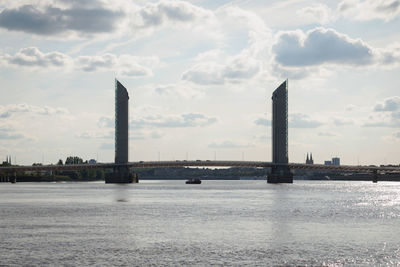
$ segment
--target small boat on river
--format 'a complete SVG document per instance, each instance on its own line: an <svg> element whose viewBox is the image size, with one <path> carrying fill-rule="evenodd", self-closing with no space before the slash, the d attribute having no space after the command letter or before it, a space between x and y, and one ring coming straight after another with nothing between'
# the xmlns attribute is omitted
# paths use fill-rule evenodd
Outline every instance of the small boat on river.
<svg viewBox="0 0 400 267"><path fill-rule="evenodd" d="M197 178L192 178L188 180L187 179L186 184L201 184L201 180Z"/></svg>

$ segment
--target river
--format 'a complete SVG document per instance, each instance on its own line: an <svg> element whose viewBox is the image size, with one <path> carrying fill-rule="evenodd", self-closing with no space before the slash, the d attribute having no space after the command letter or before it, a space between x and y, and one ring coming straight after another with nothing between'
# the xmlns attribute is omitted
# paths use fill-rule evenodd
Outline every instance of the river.
<svg viewBox="0 0 400 267"><path fill-rule="evenodd" d="M400 182L378 182L308 181L296 181L292 184L273 185L262 181L205 181L200 185L187 185L181 180L159 180L127 185L105 184L101 182L83 183L0 183L0 265L58 266L63 265L84 266L88 265L139 266L204 266L217 265L240 266L307 265L400 265Z"/></svg>

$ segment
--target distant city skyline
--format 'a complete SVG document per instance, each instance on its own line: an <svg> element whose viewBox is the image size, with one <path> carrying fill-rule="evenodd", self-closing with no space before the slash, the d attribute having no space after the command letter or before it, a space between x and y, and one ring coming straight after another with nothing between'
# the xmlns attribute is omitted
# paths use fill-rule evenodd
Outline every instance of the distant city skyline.
<svg viewBox="0 0 400 267"><path fill-rule="evenodd" d="M315 165L337 156L342 164L400 164L400 81L397 76L400 70L400 6L391 5L392 1L355 0L351 1L253 1L154 1L94 0L87 2L55 0L1 2L0 7L0 146L0 158L4 161L9 155L21 165L35 162L54 163L71 155L107 162L114 162L114 78L120 80L134 100L129 102L129 161L195 159L254 160L271 161L271 131L272 93L285 79L289 79L289 162L304 162L306 151L312 151Z"/></svg>

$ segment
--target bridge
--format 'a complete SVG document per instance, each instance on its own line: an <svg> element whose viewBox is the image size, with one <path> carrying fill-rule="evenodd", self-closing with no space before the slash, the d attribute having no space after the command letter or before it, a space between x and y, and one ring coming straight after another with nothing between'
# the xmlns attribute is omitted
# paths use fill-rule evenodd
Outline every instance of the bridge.
<svg viewBox="0 0 400 267"><path fill-rule="evenodd" d="M84 164L51 165L19 166L0 167L0 172L11 174L27 171L74 171L88 169L102 169L113 168L121 166L126 166L129 168L145 168L168 167L241 167L264 168L272 168L280 165L289 167L291 169L316 170L347 172L368 172L373 173L377 172L388 173L400 173L400 167L376 166L365 166L343 165L304 164L300 163L277 164L277 163L261 161L235 161L213 160L176 160L174 161L147 161L129 162L126 164L106 163Z"/></svg>
<svg viewBox="0 0 400 267"><path fill-rule="evenodd" d="M329 171L350 172L369 172L373 174L373 180L377 182L378 172L396 172L400 173L400 167L355 166L345 165L332 165L289 163L288 152L288 81L283 82L273 93L272 98L273 103L272 108L272 162L256 161L223 161L200 160L190 161L186 160L164 161L150 161L128 162L128 102L129 98L127 90L119 81L115 80L115 163L80 164L60 165L18 166L0 167L0 174L7 177L7 181L11 175L15 178L17 172L30 171L59 171L93 169L102 169L113 168L113 175L110 177L106 177L106 183L127 183L132 182L130 175L129 168L172 167L240 167L271 168L267 181L270 183L293 183L293 175L291 170L296 169L321 170Z"/></svg>

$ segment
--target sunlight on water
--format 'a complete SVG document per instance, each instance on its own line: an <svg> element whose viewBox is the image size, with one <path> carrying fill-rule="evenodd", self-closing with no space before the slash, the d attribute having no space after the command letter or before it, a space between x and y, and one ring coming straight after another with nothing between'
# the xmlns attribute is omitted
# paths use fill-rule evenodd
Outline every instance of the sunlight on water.
<svg viewBox="0 0 400 267"><path fill-rule="evenodd" d="M0 184L0 265L141 265L250 265L254 266L277 265L339 265L346 264L367 265L400 265L400 218L400 184L387 182L375 184L368 182L326 182L296 181L291 185L271 185L263 181L205 181L200 185L187 185L182 181L143 181L139 184L123 185L106 185L100 182L92 183L32 183Z"/></svg>

